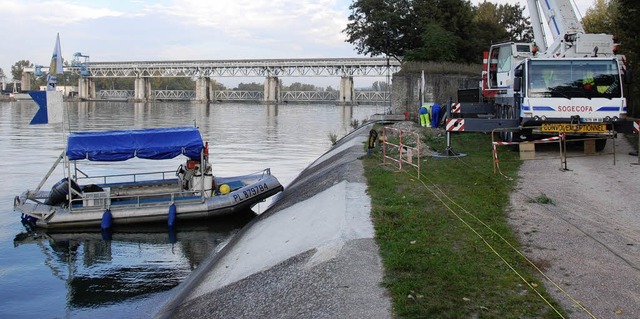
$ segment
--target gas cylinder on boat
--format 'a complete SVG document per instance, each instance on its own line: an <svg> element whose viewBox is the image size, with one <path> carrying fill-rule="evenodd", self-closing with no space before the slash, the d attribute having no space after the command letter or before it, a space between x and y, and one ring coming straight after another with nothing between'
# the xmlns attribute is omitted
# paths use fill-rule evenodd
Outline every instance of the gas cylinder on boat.
<svg viewBox="0 0 640 319"><path fill-rule="evenodd" d="M210 166L208 166L204 174L204 178L199 170L196 170L192 178L191 186L190 190L195 192L196 195L200 195L200 191L204 190L205 194L207 195L211 194L212 187L213 183L213 178L212 171ZM204 187L203 185L204 182Z"/></svg>

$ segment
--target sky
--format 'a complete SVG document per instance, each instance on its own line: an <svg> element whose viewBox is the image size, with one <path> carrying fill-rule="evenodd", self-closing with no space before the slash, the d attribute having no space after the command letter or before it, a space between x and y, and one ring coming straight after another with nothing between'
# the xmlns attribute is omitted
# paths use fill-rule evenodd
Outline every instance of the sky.
<svg viewBox="0 0 640 319"><path fill-rule="evenodd" d="M63 59L70 61L76 51L89 56L90 61L106 62L123 61L194 60L307 58L339 58L358 57L355 47L345 42L346 36L342 31L348 22L350 0L136 0L130 1L107 0L0 0L0 27L2 36L0 54L0 67L10 79L12 66L19 60L28 60L32 63L49 66L57 34L59 32ZM570 0L576 4L582 16L595 0ZM520 3L514 0L494 0L495 3ZM472 0L473 5L484 0Z"/></svg>

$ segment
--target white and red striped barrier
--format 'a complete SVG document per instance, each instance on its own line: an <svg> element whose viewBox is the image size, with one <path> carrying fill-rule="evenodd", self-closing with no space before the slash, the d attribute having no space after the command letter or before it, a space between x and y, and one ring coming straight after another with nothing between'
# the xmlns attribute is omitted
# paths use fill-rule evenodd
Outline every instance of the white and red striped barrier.
<svg viewBox="0 0 640 319"><path fill-rule="evenodd" d="M447 119L446 124L446 131L464 131L464 119Z"/></svg>
<svg viewBox="0 0 640 319"><path fill-rule="evenodd" d="M461 107L460 103L453 103L451 107L451 113L459 113L457 114L461 113Z"/></svg>
<svg viewBox="0 0 640 319"><path fill-rule="evenodd" d="M531 141L528 143L544 143L555 142L561 139L561 136L552 136L554 137L545 138L537 140ZM492 142L493 145L503 146L504 145L516 145L522 143L520 142Z"/></svg>
<svg viewBox="0 0 640 319"><path fill-rule="evenodd" d="M634 121L633 126L633 134L638 134L640 131L640 121Z"/></svg>
<svg viewBox="0 0 640 319"><path fill-rule="evenodd" d="M509 179L513 179L502 173L499 164L497 146L516 145L521 144L521 142L498 142L492 141L493 151L493 155L494 175L498 172L503 176ZM533 144L542 143L561 142L565 137L564 133L560 135L528 142Z"/></svg>

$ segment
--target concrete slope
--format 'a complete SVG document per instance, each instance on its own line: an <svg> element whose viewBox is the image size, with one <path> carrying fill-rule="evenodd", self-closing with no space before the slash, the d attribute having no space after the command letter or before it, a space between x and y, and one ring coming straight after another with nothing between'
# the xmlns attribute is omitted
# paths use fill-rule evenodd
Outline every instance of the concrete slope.
<svg viewBox="0 0 640 319"><path fill-rule="evenodd" d="M271 207L245 227L225 248L202 264L177 290L176 295L156 314L159 318L391 318L391 302L381 285L383 272L370 215L371 202L367 194L362 162L358 159L365 154L364 145L367 140L371 124L362 127L342 139L329 151L309 166L279 196Z"/></svg>

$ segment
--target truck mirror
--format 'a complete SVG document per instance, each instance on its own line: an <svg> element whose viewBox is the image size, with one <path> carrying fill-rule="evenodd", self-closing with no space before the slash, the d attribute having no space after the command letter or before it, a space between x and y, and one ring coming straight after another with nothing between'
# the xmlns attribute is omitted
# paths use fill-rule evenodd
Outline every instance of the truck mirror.
<svg viewBox="0 0 640 319"><path fill-rule="evenodd" d="M520 92L521 90L522 78L520 77L515 77L514 80L513 84L513 88L514 92Z"/></svg>

